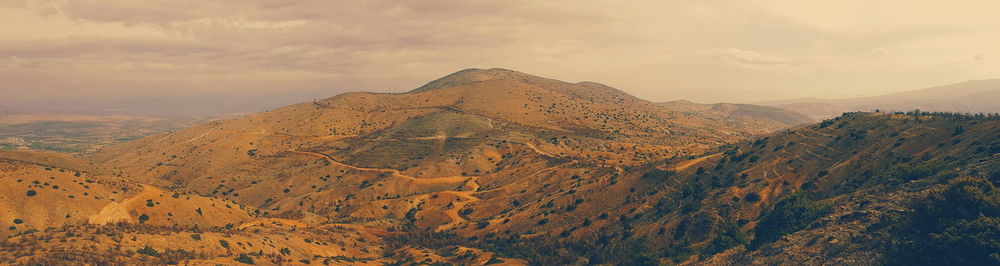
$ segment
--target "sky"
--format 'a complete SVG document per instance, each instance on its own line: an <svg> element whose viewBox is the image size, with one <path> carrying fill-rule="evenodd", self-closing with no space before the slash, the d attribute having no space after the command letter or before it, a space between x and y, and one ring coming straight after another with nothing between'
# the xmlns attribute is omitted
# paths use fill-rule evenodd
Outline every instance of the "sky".
<svg viewBox="0 0 1000 266"><path fill-rule="evenodd" d="M1000 76L1000 0L847 0L837 1L719 0L675 0L629 1L616 0L476 1L414 0L405 1L251 0L74 0L50 1L0 0L0 107L47 109L128 110L139 108L186 114L268 108L352 91L403 92L464 68L505 68L570 82L589 81L604 83L650 101L689 100L700 102L755 102L802 97L840 98L877 95Z"/></svg>

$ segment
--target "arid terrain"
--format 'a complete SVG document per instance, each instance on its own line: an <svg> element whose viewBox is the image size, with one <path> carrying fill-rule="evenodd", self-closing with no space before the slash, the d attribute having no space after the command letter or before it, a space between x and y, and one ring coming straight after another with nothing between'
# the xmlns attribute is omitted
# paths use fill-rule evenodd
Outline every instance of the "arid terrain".
<svg viewBox="0 0 1000 266"><path fill-rule="evenodd" d="M742 104L700 104L683 101L653 103L596 82L571 83L504 69L466 69L404 93L347 93L237 118L212 121L74 154L40 151L0 151L0 264L206 264L460 265L663 264L723 265L772 264L938 264L941 252L956 264L998 263L1000 228L1000 119L997 115L913 112L848 112L826 121L781 108ZM929 255L902 254L915 249Z"/></svg>

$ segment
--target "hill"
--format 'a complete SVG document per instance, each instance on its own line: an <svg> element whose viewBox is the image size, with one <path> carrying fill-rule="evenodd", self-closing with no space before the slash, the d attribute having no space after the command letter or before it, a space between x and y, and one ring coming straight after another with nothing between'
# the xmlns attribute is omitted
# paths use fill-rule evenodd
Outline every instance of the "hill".
<svg viewBox="0 0 1000 266"><path fill-rule="evenodd" d="M745 104L717 103L718 104L701 104L680 100L681 101L661 102L657 104L661 105L670 109L685 112L692 112L709 113L715 116L744 122L748 124L758 125L771 131L783 129L802 124L814 122L816 121L807 116L796 112L780 108L768 106Z"/></svg>
<svg viewBox="0 0 1000 266"><path fill-rule="evenodd" d="M807 98L768 102L760 104L778 107L805 114L816 120L826 119L838 116L844 112L867 111L873 111L879 109L883 111L909 111L918 109L924 111L976 113L1000 113L1000 103L994 99L1000 98L1000 79L985 79L969 81L948 85L871 97L840 99L827 99Z"/></svg>
<svg viewBox="0 0 1000 266"><path fill-rule="evenodd" d="M662 263L707 264L814 264L824 262L874 264L902 258L885 247L885 243L909 238L913 231L905 230L893 231L889 226L921 212L910 203L959 180L996 183L1000 174L1000 122L993 118L978 118L946 114L924 115L854 113L839 118L754 140L724 146L697 157L680 158L623 171L597 168L585 173L551 175L534 180L538 185L519 192L515 189L473 194L479 200L464 206L470 222L455 231L460 235L480 239L468 245L507 251L506 255L531 257L539 264L596 263L649 264ZM987 218L999 215L986 207ZM1000 228L993 228L988 234L1000 233Z"/></svg>
<svg viewBox="0 0 1000 266"><path fill-rule="evenodd" d="M262 209L267 214L300 210L343 222L385 222L396 227L411 208L432 201L423 208L450 208L449 199L469 198L464 194L525 182L527 177L562 171L577 171L562 167L575 162L612 167L627 167L684 154L699 153L711 147L778 129L707 113L678 111L645 101L597 83L569 83L502 69L460 71L403 94L349 93L309 103L298 104L238 119L210 122L172 133L149 137L102 150L89 158L99 163L122 170L142 182L197 194L212 195ZM456 216L426 216L422 224L442 226L454 223Z"/></svg>
<svg viewBox="0 0 1000 266"><path fill-rule="evenodd" d="M777 108L730 104L650 103L595 82L569 83L502 69L471 70L451 74L405 94L350 93L234 119L214 121L109 147L81 159L55 153L0 152L0 191L5 197L0 218L11 226L0 243L0 263L56 264L79 263L275 263L394 264L626 264L815 264L827 262L846 264L941 264L943 259L970 264L988 264L1000 248L990 243L1000 232L995 222L1000 213L997 183L1000 179L1000 121L996 116L943 113L851 113L818 123L784 128L805 118Z"/></svg>
<svg viewBox="0 0 1000 266"><path fill-rule="evenodd" d="M87 162L60 154L25 151L0 151L0 222L5 227L0 232L0 264L57 264L96 263L159 264L194 263L231 264L244 257L270 263L308 262L339 263L368 263L387 261L381 251L383 245L380 239L389 233L382 230L359 226L326 223L320 226L321 220L305 216L262 217L259 210L214 197L188 194L143 184L112 175ZM488 260L491 254L473 250Z"/></svg>

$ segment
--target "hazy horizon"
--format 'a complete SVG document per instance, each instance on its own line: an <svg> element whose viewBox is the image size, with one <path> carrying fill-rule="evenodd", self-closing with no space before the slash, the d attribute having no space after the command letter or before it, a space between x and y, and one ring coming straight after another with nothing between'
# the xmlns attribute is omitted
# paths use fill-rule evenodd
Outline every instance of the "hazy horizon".
<svg viewBox="0 0 1000 266"><path fill-rule="evenodd" d="M226 2L124 1L5 1L0 8L0 83L4 97L0 97L0 107L51 111L145 109L151 113L186 115L256 111L352 91L403 92L464 68L504 68L569 82L591 81L607 84L649 101L687 100L702 103L728 102L748 103L806 97L841 98L880 95L1000 76L1000 47L1000 19L990 14L1000 6L996 1L963 1L959 3L896 1L806 2L784 3L777 1L649 1L626 5L611 1L572 2L550 1L459 2L439 1L338 3L318 1Z"/></svg>

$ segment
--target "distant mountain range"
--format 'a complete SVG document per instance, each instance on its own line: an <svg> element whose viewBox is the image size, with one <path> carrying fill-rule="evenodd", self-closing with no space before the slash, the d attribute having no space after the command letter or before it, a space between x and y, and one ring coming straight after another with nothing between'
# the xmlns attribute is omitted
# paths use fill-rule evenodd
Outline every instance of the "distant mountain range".
<svg viewBox="0 0 1000 266"><path fill-rule="evenodd" d="M838 116L845 112L862 111L911 111L917 109L925 111L937 111L971 113L995 113L1000 112L1000 79L985 79L968 81L954 84L923 89L877 96L841 99L800 98L787 100L764 102L758 104L783 108L804 114L816 120L822 120Z"/></svg>
<svg viewBox="0 0 1000 266"><path fill-rule="evenodd" d="M807 123L815 122L815 120L801 113L782 108L768 106L748 104L719 103L713 104L701 104L683 100L663 102L657 104L674 110L703 113L734 120L745 121L756 121L760 123L767 121L775 123L779 126L792 126Z"/></svg>

